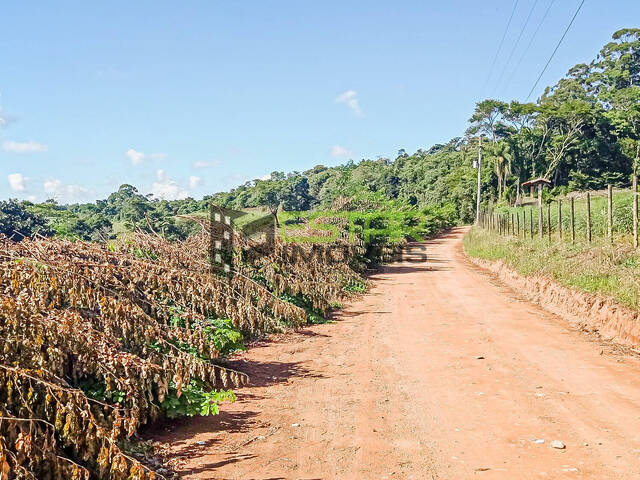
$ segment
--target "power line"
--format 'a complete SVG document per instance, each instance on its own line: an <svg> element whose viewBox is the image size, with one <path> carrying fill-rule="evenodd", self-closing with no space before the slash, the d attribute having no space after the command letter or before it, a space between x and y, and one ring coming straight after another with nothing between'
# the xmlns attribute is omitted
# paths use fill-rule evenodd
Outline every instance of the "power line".
<svg viewBox="0 0 640 480"><path fill-rule="evenodd" d="M528 95L526 99L527 101L535 89L542 76L545 72L548 66L555 55L565 37L569 30L582 7L585 1L586 0L582 0L576 11L573 16L570 22L559 41L550 57L542 71L536 81Z"/></svg>
<svg viewBox="0 0 640 480"><path fill-rule="evenodd" d="M539 0L535 0L532 7L529 12L515 43L514 44L501 72L500 76L495 85L499 86L504 76L508 66L517 48L526 28L537 5Z"/></svg>
<svg viewBox="0 0 640 480"><path fill-rule="evenodd" d="M483 90L485 91L494 69L497 60L505 40L508 31L516 10L519 0L515 0L513 9L510 16L506 27L494 58L490 68L490 70L485 83Z"/></svg>
<svg viewBox="0 0 640 480"><path fill-rule="evenodd" d="M507 87L511 83L522 62L526 56L544 22L546 19L555 1L556 0L551 0L547 8L531 38L528 44L520 58L507 83Z"/></svg>

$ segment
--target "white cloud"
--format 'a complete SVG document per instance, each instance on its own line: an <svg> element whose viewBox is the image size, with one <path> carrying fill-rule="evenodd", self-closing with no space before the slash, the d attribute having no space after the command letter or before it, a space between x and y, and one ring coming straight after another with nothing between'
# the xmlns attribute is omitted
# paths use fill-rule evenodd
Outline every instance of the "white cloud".
<svg viewBox="0 0 640 480"><path fill-rule="evenodd" d="M348 157L354 155L351 151L346 148L339 145L334 145L331 149L331 156L336 157Z"/></svg>
<svg viewBox="0 0 640 480"><path fill-rule="evenodd" d="M1 129L7 126L12 123L16 120L15 117L13 117L2 112L2 110L0 107L0 129Z"/></svg>
<svg viewBox="0 0 640 480"><path fill-rule="evenodd" d="M19 173L8 174L8 181L12 191L17 192L22 192L26 190L26 180L28 179Z"/></svg>
<svg viewBox="0 0 640 480"><path fill-rule="evenodd" d="M271 174L267 174L261 177L258 177L258 180L266 181L271 179Z"/></svg>
<svg viewBox="0 0 640 480"><path fill-rule="evenodd" d="M53 178L55 179L49 179L44 182L43 187L46 194L62 202L73 202L78 201L85 197L89 190L86 188L79 185L69 184L64 184L61 180Z"/></svg>
<svg viewBox="0 0 640 480"><path fill-rule="evenodd" d="M4 141L3 144L3 149L9 152L20 153L43 152L48 150L48 146L44 144L34 141L21 142L11 141Z"/></svg>
<svg viewBox="0 0 640 480"><path fill-rule="evenodd" d="M193 168L207 168L215 166L219 164L218 162L202 161L197 161L193 163Z"/></svg>
<svg viewBox="0 0 640 480"><path fill-rule="evenodd" d="M189 185L191 189L197 188L198 186L202 185L203 182L201 177L195 176L190 176L189 179Z"/></svg>
<svg viewBox="0 0 640 480"><path fill-rule="evenodd" d="M142 163L143 162L145 157L144 153L135 151L134 149L129 149L125 154L131 161L133 165L137 165Z"/></svg>
<svg viewBox="0 0 640 480"><path fill-rule="evenodd" d="M174 200L183 199L188 196L188 192L180 187L177 182L169 178L165 171L159 168L156 173L157 181L152 184L151 191L152 195L157 198L167 200Z"/></svg>
<svg viewBox="0 0 640 480"><path fill-rule="evenodd" d="M363 114L359 104L358 93L354 90L347 90L339 95L335 100L336 103L342 103L346 105L354 114L358 116L362 116Z"/></svg>
<svg viewBox="0 0 640 480"><path fill-rule="evenodd" d="M139 152L133 149L130 149L125 152L125 154L130 160L133 165L138 165L143 163L146 159L153 160L161 160L166 158L168 154L162 153L158 153L146 154L142 152Z"/></svg>
<svg viewBox="0 0 640 480"><path fill-rule="evenodd" d="M156 172L156 177L158 182L165 182L169 180L169 179L166 173L163 169L158 169Z"/></svg>

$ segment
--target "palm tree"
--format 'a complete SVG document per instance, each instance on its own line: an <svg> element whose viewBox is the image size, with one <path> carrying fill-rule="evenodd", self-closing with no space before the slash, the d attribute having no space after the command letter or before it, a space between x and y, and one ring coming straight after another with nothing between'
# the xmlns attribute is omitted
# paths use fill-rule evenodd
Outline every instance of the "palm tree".
<svg viewBox="0 0 640 480"><path fill-rule="evenodd" d="M499 194L497 198L502 198L502 193L506 185L506 180L512 172L512 160L513 156L509 144L505 142L498 142L492 148L492 154L495 160L495 172L498 179Z"/></svg>

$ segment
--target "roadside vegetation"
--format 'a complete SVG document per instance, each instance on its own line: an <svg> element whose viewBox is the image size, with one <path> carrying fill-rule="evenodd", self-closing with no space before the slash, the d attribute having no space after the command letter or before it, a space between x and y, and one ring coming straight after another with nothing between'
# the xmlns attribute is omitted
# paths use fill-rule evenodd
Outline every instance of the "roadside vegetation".
<svg viewBox="0 0 640 480"><path fill-rule="evenodd" d="M524 239L516 236L503 236L475 227L464 237L464 249L469 256L492 261L501 260L509 267L522 275L543 275L566 287L571 287L590 293L597 293L608 297L627 307L635 309L640 308L640 252L636 251L628 241L619 241L610 246L604 237L595 238L590 247L582 238L574 244L570 242L550 242L545 238Z"/></svg>
<svg viewBox="0 0 640 480"><path fill-rule="evenodd" d="M60 238L0 239L0 285L0 473L11 478L43 478L156 479L156 473L131 453L137 448L136 433L141 426L165 418L218 414L221 403L235 401L232 389L249 383L247 375L221 365L226 356L245 349L245 340L325 321L329 311L350 295L365 288L366 281L349 267L348 257L329 264L324 257L290 257L285 264L278 261L289 246L279 241L265 252L255 251L261 246L245 243L232 277L210 273L208 230L203 222L198 233L181 242L170 242L157 235L131 234L109 243L70 241Z"/></svg>

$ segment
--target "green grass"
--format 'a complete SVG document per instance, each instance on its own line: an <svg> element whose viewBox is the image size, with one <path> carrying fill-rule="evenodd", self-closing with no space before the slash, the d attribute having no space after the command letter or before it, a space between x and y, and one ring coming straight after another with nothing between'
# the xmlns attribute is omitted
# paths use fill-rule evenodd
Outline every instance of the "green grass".
<svg viewBox="0 0 640 480"><path fill-rule="evenodd" d="M255 221L260 219L264 221L271 221L272 215L268 212L264 211L260 209L252 209L248 210L243 210L246 214L234 220L235 225L241 228L245 227L248 224Z"/></svg>
<svg viewBox="0 0 640 480"><path fill-rule="evenodd" d="M637 309L640 303L640 253L634 249L625 241L610 245L603 239L590 246L583 241L574 243L532 239L512 236L503 236L475 227L464 237L464 248L469 256L489 260L503 260L511 268L523 275L542 274L567 287L573 287L586 292L597 293L611 298L625 306Z"/></svg>

